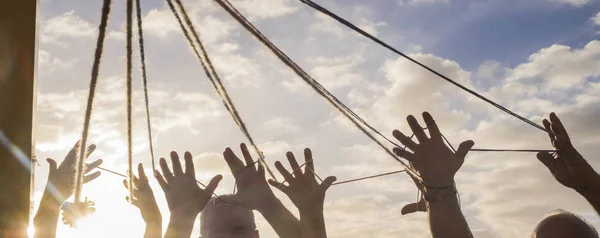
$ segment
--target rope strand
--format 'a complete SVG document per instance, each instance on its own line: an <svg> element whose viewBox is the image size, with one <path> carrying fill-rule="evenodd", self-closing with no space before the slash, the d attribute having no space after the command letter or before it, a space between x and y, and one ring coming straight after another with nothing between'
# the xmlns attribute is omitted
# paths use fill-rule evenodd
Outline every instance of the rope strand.
<svg viewBox="0 0 600 238"><path fill-rule="evenodd" d="M133 138L132 131L132 57L133 53L132 46L132 38L133 40L132 28L133 0L127 0L126 12L127 24L126 26L127 30L126 51L127 57L126 68L127 72L126 85L126 93L127 103L126 107L127 125L127 149L128 177L129 175L128 184L129 194L130 198L133 198L133 171L132 136Z"/></svg>
<svg viewBox="0 0 600 238"><path fill-rule="evenodd" d="M252 34L256 38L275 54L281 61L289 67L308 84L320 95L326 99L329 103L337 109L360 130L383 149L386 153L399 162L412 174L417 177L419 176L412 171L406 163L400 159L363 127L359 123L367 124L365 120L361 119L350 109L342 103L292 60L268 39L233 6L226 0L217 0L217 3ZM371 126L366 126L369 128L375 133L384 137L388 141L396 145L393 141L382 135L381 133Z"/></svg>
<svg viewBox="0 0 600 238"><path fill-rule="evenodd" d="M84 161L87 156L86 153L87 149L86 149L93 106L93 104L99 71L106 32L107 24L110 12L111 0L104 0L102 10L101 19L95 52L88 97L81 140L81 144L79 150L79 155L77 159L74 193L74 199L75 203L79 203L81 199L83 177Z"/></svg>
<svg viewBox="0 0 600 238"><path fill-rule="evenodd" d="M148 134L149 146L150 153L152 161L151 162L153 172L156 170L155 162L155 158L153 145L151 120L150 115L150 110L148 92L147 79L145 57L144 39L143 32L143 27L141 5L140 0L136 0L136 10L138 33L138 39L140 55L141 72L142 76L144 96L145 101L146 117Z"/></svg>
<svg viewBox="0 0 600 238"><path fill-rule="evenodd" d="M275 181L277 180L274 174L268 165L266 164L264 156L256 144L240 116L215 69L193 25L183 5L180 0L175 0L175 3L181 12L181 17L173 4L173 0L166 0L176 18L185 36L197 57L200 61L204 69L207 76L213 85L224 105L244 135L249 141L251 145L259 157L259 160L266 169L269 174ZM198 51L197 47L201 49L202 55ZM183 24L182 17L186 24L186 25ZM189 28L189 33L186 26Z"/></svg>
<svg viewBox="0 0 600 238"><path fill-rule="evenodd" d="M310 0L299 0L302 2L316 10L336 20L347 27L368 38L380 45L414 63L420 66L430 72L436 75L459 88L480 99L495 107L516 118L536 128L546 132L554 135L554 133L537 124L526 118L517 114L497 103L474 91L466 87L444 75L423 64L409 56L403 53L386 43L380 40L376 37L366 32L355 25L333 13L325 8L317 4Z"/></svg>

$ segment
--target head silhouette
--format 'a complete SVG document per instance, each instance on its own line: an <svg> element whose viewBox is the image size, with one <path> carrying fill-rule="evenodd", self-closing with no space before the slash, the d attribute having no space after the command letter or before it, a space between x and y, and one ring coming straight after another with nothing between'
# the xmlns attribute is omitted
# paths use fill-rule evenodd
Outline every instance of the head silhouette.
<svg viewBox="0 0 600 238"><path fill-rule="evenodd" d="M581 217L573 213L558 209L539 222L533 233L532 238L575 238L573 237L582 238L598 238L598 234L594 227Z"/></svg>
<svg viewBox="0 0 600 238"><path fill-rule="evenodd" d="M202 238L259 238L259 234L256 227L253 211L246 209L242 207L226 203L222 200L231 195L223 195L218 198L212 198L208 203L201 213L200 219L201 225L200 233Z"/></svg>

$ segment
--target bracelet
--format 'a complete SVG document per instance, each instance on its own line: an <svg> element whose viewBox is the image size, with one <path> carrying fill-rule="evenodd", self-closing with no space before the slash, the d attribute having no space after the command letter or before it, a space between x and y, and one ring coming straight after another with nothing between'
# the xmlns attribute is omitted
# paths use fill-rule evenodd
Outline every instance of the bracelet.
<svg viewBox="0 0 600 238"><path fill-rule="evenodd" d="M423 198L429 203L438 202L443 200L449 197L454 196L458 193L455 187L453 186L451 187L445 189L445 190L450 192L450 194L447 194L445 193L441 195L437 195L437 193L437 192L441 192L440 191L436 191L436 193L432 195L431 192L424 191L423 194Z"/></svg>

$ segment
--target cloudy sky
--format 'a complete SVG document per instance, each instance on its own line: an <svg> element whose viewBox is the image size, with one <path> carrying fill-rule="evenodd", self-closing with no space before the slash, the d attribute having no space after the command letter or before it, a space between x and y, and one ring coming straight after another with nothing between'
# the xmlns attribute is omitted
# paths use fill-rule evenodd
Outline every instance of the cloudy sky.
<svg viewBox="0 0 600 238"><path fill-rule="evenodd" d="M593 0L374 0L317 0L323 5L424 63L536 122L553 110L563 119L577 147L593 166L600 169L600 120L600 2ZM294 0L234 0L234 4L280 47L340 99L387 135L395 128L406 130L405 116L429 110L453 145L472 138L479 148L550 149L547 135L483 103ZM398 170L402 167L382 152L210 0L184 0L216 66L249 128L271 165L289 150L300 153L304 147L312 148L320 176L334 175L343 180ZM144 0L143 9L152 120L157 156L167 156L170 150L194 153L199 179L206 181L218 172L226 176L217 193L231 193L233 180L220 154L227 146L236 147L244 139L218 99L164 1ZM39 89L36 132L37 156L42 162L36 169L36 197L38 201L46 180L48 168L44 158L61 160L80 135L100 11L101 1L41 0L38 81ZM585 200L569 189L561 187L533 154L471 152L457 178L463 212L477 237L527 237L539 220L554 209L561 208L581 214L599 227L600 221ZM326 219L330 237L428 237L426 214L399 215L402 206L416 199L416 190L406 174L331 187L326 200ZM125 173L126 165L124 61L125 43L125 0L115 0L113 5L93 117L91 139L99 148L91 157L104 159L104 167ZM107 173L84 187L84 193L96 202L98 211L76 230L59 225L59 237L141 237L144 226L139 212L124 201L127 194L118 177ZM140 76L136 70L134 102L134 161L150 167ZM168 212L161 189L152 182L167 224ZM267 223L257 215L262 237L276 237ZM295 209L283 194L277 193L295 214Z"/></svg>

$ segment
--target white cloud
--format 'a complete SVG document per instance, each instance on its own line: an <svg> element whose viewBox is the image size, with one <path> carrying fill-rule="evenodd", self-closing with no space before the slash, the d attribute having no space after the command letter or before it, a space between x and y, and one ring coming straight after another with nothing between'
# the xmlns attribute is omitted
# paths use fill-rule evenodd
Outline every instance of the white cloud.
<svg viewBox="0 0 600 238"><path fill-rule="evenodd" d="M297 10L297 7L292 0L234 0L232 4L242 12L247 14L250 19L255 19L260 20L279 17L293 13Z"/></svg>
<svg viewBox="0 0 600 238"><path fill-rule="evenodd" d="M64 44L64 42L60 42L59 38L68 37L79 37L90 38L96 36L96 29L87 21L83 19L78 15L76 15L74 9L61 15L56 16L49 19L41 23L41 32L40 30L41 41L45 43L51 43Z"/></svg>
<svg viewBox="0 0 600 238"><path fill-rule="evenodd" d="M544 86L553 89L564 89L576 86L581 86L584 81L589 77L598 77L600 74L600 69L596 66L600 64L600 41L594 40L580 49L571 49L571 47L563 45L554 45L543 49L529 56L527 63L520 64L511 71L508 78L509 81L523 81L542 80Z"/></svg>
<svg viewBox="0 0 600 238"><path fill-rule="evenodd" d="M592 20L594 24L599 25L600 25L600 12L598 12L595 16L590 19Z"/></svg>
<svg viewBox="0 0 600 238"><path fill-rule="evenodd" d="M561 4L568 4L577 7L581 7L589 3L591 1L587 0L550 0L553 2Z"/></svg>
<svg viewBox="0 0 600 238"><path fill-rule="evenodd" d="M58 58L51 55L48 51L40 50L38 53L38 67L41 74L50 73L57 71L67 70L73 67L78 61L77 59L72 59L66 62Z"/></svg>

